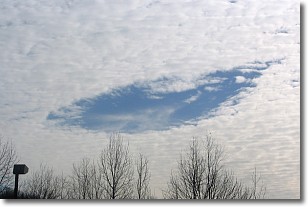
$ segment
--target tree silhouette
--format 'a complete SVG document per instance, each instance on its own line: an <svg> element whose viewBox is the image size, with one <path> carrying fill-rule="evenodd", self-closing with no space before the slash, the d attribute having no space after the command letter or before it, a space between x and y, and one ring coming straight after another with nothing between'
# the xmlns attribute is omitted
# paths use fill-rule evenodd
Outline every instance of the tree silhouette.
<svg viewBox="0 0 308 207"><path fill-rule="evenodd" d="M0 135L0 194L4 193L7 189L11 187L14 181L13 168L14 164L16 164L18 160L17 154L15 148L11 142L7 141L6 141L2 135Z"/></svg>
<svg viewBox="0 0 308 207"><path fill-rule="evenodd" d="M67 177L55 175L53 169L41 164L39 170L31 172L31 176L25 181L18 198L58 199L153 199L150 188L150 178L149 161L144 155L140 154L133 160L129 152L129 145L124 143L120 134L116 133L110 136L107 145L102 151L99 159L96 163L88 158L81 159L81 162L73 165L72 173ZM170 178L167 184L167 189L163 191L164 198L169 199L257 199L264 198L265 194L265 188L261 182L261 177L255 169L251 176L252 186L245 185L239 180L236 177L232 171L225 168L223 164L224 152L222 147L214 141L209 133L203 140L194 136L188 148L180 157L176 170L172 170ZM11 143L0 140L0 151L1 181L0 186L2 198L13 198L11 185L13 175L11 170L14 164L17 160L16 152ZM4 192L2 186L7 187Z"/></svg>
<svg viewBox="0 0 308 207"><path fill-rule="evenodd" d="M259 180L255 175L253 181L254 185L251 187L244 186L234 175L231 171L224 169L222 164L223 156L223 150L221 146L214 142L210 134L205 137L205 139L201 140L195 137L193 139L186 154L182 154L178 163L177 171L172 171L168 185L167 190L164 191L164 197L168 199L243 199L262 198L266 192L264 187L259 188L257 187Z"/></svg>
<svg viewBox="0 0 308 207"><path fill-rule="evenodd" d="M122 137L118 134L112 134L109 138L109 142L108 146L104 149L102 151L100 159L100 170L107 199L129 199L133 198L133 175L134 175L132 158L130 157L128 145L124 145Z"/></svg>
<svg viewBox="0 0 308 207"><path fill-rule="evenodd" d="M149 186L150 178L150 174L148 164L148 160L144 155L140 154L137 160L136 161L136 170L137 174L136 189L137 199L147 199L151 198L151 194Z"/></svg>
<svg viewBox="0 0 308 207"><path fill-rule="evenodd" d="M96 166L94 162L91 162L89 158L85 158L83 159L82 159L81 163L76 165L75 163L73 166L73 172L71 176L70 177L69 194L69 198L76 199L103 199L104 197L104 187L102 183L102 176L100 173L98 166Z"/></svg>
<svg viewBox="0 0 308 207"><path fill-rule="evenodd" d="M25 181L24 187L22 189L23 193L27 194L34 198L41 199L64 199L68 198L67 192L67 188L68 182L66 178L62 175L62 176L55 175L53 169L48 167L45 165L41 164L39 170L36 171L31 173L31 177Z"/></svg>

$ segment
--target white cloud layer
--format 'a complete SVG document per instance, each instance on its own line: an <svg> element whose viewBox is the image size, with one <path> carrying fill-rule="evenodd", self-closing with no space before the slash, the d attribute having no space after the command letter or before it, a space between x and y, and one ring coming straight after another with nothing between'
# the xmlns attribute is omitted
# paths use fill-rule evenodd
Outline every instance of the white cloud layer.
<svg viewBox="0 0 308 207"><path fill-rule="evenodd" d="M72 163L80 160L82 156L96 157L107 141L107 134L90 132L77 127L63 128L55 126L45 118L51 112L82 98L92 97L117 87L140 81L154 80L163 77L181 77L175 81L163 87L159 84L153 86L153 90L178 91L197 86L200 75L234 67L258 60L263 61L284 58L282 64L270 66L258 80L253 80L258 86L248 91L242 92L235 98L240 103L234 106L231 99L214 112L216 116L200 121L197 126L185 126L161 132L148 132L144 134L125 135L134 151L140 150L149 156L154 191L159 195L179 154L193 135L202 135L207 130L213 131L214 136L224 145L228 154L228 164L245 180L255 166L260 170L267 185L269 198L300 198L300 73L299 56L300 52L299 25L300 6L298 1L286 0L237 1L233 4L226 0L160 1L142 0L116 1L75 0L43 1L32 0L22 1L1 0L0 12L0 131L15 142L22 161L34 171L42 161L67 172L71 169Z"/></svg>

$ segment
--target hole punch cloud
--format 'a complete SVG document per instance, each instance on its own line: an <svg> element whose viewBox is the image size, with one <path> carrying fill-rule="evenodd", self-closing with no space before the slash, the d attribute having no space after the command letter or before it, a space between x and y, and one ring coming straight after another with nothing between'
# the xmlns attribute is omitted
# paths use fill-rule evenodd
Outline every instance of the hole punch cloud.
<svg viewBox="0 0 308 207"><path fill-rule="evenodd" d="M262 76L262 70L266 70L270 65L280 63L280 61L269 61L262 64L257 62L233 68L229 70L220 70L206 75L202 75L192 82L188 82L178 77L165 77L152 81L134 83L121 88L117 88L108 93L101 94L95 97L82 99L75 102L69 106L61 108L57 111L49 113L47 120L55 120L59 125L70 126L78 126L90 130L107 131L105 132L120 131L128 133L135 133L150 130L163 130L189 123L195 123L200 119L208 117L213 110L232 97L249 87L256 87L252 81L248 81Z"/></svg>

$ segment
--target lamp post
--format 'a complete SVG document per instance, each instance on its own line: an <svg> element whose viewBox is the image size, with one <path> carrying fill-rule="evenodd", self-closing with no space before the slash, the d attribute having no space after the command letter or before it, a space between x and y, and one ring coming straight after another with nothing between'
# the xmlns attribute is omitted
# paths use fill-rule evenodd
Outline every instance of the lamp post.
<svg viewBox="0 0 308 207"><path fill-rule="evenodd" d="M19 174L24 174L28 173L28 167L24 164L15 164L13 170L13 174L15 174L15 183L14 194L14 198L17 199L18 189L18 184Z"/></svg>

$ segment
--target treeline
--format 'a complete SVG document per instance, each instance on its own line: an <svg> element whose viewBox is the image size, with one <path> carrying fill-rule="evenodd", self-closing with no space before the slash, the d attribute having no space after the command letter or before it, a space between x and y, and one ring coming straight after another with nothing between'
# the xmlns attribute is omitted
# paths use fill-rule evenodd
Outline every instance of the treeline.
<svg viewBox="0 0 308 207"><path fill-rule="evenodd" d="M150 188L151 177L148 158L141 154L134 158L129 151L129 145L123 142L121 135L115 133L110 136L108 145L102 151L98 160L93 160L86 158L82 159L79 163L73 165L71 174L67 176L55 174L52 168L45 165L41 165L39 170L32 172L30 176L20 187L18 198L31 199L156 199ZM265 188L262 184L260 178L257 174L256 169L251 176L252 185L246 185L236 178L232 171L225 169L223 165L223 149L212 138L210 134L204 138L193 138L185 153L181 153L176 170L172 170L166 189L162 192L164 199L262 199L265 195ZM1 178L0 183L0 194L1 198L13 198L13 178L12 169L14 164L18 161L16 153L12 144L8 142L1 142L0 138L0 174Z"/></svg>

